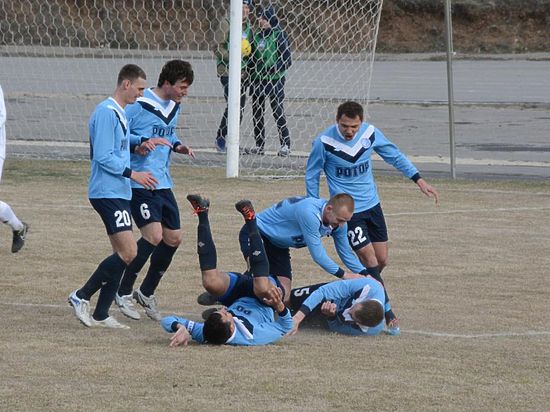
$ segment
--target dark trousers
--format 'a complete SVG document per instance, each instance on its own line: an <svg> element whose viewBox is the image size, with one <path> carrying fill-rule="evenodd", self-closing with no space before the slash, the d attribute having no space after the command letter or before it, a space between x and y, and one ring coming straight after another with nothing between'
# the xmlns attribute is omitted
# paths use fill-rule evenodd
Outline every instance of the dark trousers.
<svg viewBox="0 0 550 412"><path fill-rule="evenodd" d="M285 96L284 91L285 77L277 80L273 80L253 81L250 88L250 92L252 100L253 119L254 127L254 135L257 147L264 149L265 141L265 125L264 121L265 107L265 101L268 96L276 125L278 129L280 142L281 146L286 145L290 148L290 136L284 111L283 103Z"/></svg>
<svg viewBox="0 0 550 412"><path fill-rule="evenodd" d="M224 92L224 96L226 103L226 107L223 114L218 130L217 134L217 138L225 140L227 136L228 109L228 104L227 106L228 99L229 77L227 76L220 77L220 81L223 87ZM242 80L241 86L240 107L240 121L242 121L243 113L246 102L246 90L249 82Z"/></svg>

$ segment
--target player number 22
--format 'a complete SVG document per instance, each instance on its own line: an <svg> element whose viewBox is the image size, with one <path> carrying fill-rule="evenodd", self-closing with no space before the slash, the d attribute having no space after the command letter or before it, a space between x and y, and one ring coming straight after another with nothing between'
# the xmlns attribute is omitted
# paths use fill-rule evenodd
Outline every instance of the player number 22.
<svg viewBox="0 0 550 412"><path fill-rule="evenodd" d="M361 227L357 227L353 229L355 230L350 230L348 231L348 235L350 242L352 246L356 246L363 242L365 242L367 239L364 235Z"/></svg>

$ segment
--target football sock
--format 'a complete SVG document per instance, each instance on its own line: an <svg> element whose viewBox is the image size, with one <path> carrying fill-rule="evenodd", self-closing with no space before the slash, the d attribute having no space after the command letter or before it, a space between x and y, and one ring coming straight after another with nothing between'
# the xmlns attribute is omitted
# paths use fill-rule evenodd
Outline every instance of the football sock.
<svg viewBox="0 0 550 412"><path fill-rule="evenodd" d="M376 267L367 267L366 269L369 275L370 275L375 279L378 281L384 286L384 282L381 276L380 271L378 266L374 266ZM386 305L389 305L389 297L386 290L385 285L384 287L385 301Z"/></svg>
<svg viewBox="0 0 550 412"><path fill-rule="evenodd" d="M133 292L133 287L139 273L155 249L155 246L142 237L137 242L137 254L133 261L129 264L124 273L118 292L119 296L129 295Z"/></svg>
<svg viewBox="0 0 550 412"><path fill-rule="evenodd" d="M17 217L10 206L7 203L0 201L0 221L10 226L13 231L19 231L24 227L21 221Z"/></svg>
<svg viewBox="0 0 550 412"><path fill-rule="evenodd" d="M250 231L249 233L250 254L249 255L250 271L252 276L256 277L261 276L269 276L269 264L262 239L256 228L255 232ZM255 227L255 219L254 219L246 223L249 225L249 223L254 222Z"/></svg>
<svg viewBox="0 0 550 412"><path fill-rule="evenodd" d="M149 269L141 285L140 289L143 294L148 297L153 295L160 281L166 270L167 270L178 247L169 246L161 240L161 241L154 250L151 256L151 260Z"/></svg>
<svg viewBox="0 0 550 412"><path fill-rule="evenodd" d="M208 215L207 213L198 213L199 223L197 229L197 251L199 258L199 262L201 271L215 269L217 266L217 259L216 248L212 236L209 224Z"/></svg>
<svg viewBox="0 0 550 412"><path fill-rule="evenodd" d="M100 292L94 313L94 319L98 320L102 320L108 317L108 311L113 301L126 265L116 252L103 260L87 282L77 293L77 297L87 300L100 289Z"/></svg>

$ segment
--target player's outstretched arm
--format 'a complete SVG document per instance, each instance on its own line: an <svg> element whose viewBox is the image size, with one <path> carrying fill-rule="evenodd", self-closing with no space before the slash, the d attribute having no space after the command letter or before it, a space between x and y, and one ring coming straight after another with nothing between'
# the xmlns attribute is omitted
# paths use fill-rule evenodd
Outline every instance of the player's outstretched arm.
<svg viewBox="0 0 550 412"><path fill-rule="evenodd" d="M433 197L435 201L435 204L438 205L439 203L439 198L437 190L429 184L422 178L419 178L416 183L417 185L424 194L429 197Z"/></svg>
<svg viewBox="0 0 550 412"><path fill-rule="evenodd" d="M172 347L183 346L187 346L191 338L191 336L185 326L181 324L176 325L177 330L172 337L171 337L169 346Z"/></svg>
<svg viewBox="0 0 550 412"><path fill-rule="evenodd" d="M189 147L185 145L181 144L180 144L174 149L177 153L189 155L192 159L195 159L195 155L193 150Z"/></svg>

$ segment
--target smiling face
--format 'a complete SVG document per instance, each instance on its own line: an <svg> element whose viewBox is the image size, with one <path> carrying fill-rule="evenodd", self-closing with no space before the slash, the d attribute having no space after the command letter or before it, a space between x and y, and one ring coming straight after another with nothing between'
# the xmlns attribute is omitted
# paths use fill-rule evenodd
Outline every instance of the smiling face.
<svg viewBox="0 0 550 412"><path fill-rule="evenodd" d="M122 85L124 102L126 104L133 104L139 97L143 96L144 91L147 85L145 79L139 77L134 80L124 80Z"/></svg>
<svg viewBox="0 0 550 412"><path fill-rule="evenodd" d="M172 85L166 80L162 88L166 98L175 101L176 103L180 103L182 98L188 95L189 83L187 80L178 80Z"/></svg>
<svg viewBox="0 0 550 412"><path fill-rule="evenodd" d="M343 225L350 220L353 214L353 211L350 211L349 208L344 205L337 208L328 203L323 212L323 224L331 227L334 229Z"/></svg>

